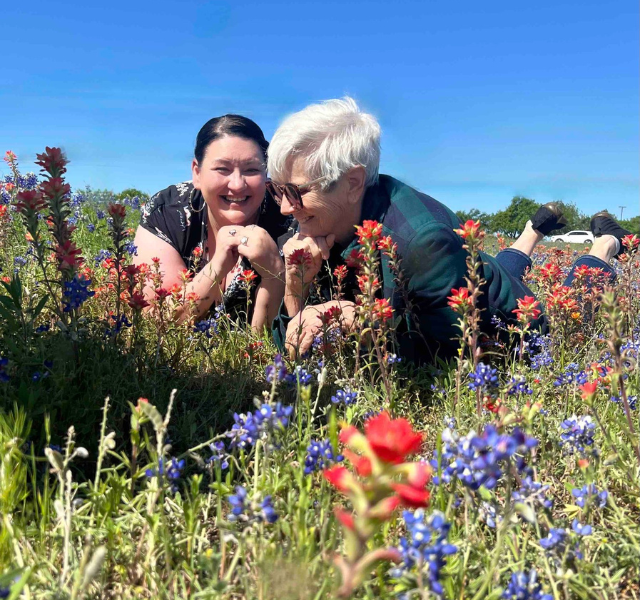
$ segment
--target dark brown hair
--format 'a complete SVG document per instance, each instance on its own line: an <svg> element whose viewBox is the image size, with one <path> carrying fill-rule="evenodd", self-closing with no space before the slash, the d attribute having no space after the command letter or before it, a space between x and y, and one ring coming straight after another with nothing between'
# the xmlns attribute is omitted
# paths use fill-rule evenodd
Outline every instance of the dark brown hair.
<svg viewBox="0 0 640 600"><path fill-rule="evenodd" d="M201 164L208 147L212 142L226 136L234 136L253 141L260 147L266 161L268 144L260 127L252 120L242 116L233 114L228 114L218 117L212 118L202 127L197 136L194 155L198 163Z"/></svg>

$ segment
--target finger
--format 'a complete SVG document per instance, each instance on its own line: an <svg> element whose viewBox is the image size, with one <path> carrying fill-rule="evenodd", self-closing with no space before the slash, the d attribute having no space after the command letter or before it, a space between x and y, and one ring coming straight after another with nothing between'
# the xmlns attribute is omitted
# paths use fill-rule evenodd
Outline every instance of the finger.
<svg viewBox="0 0 640 600"><path fill-rule="evenodd" d="M310 252L313 262L317 264L321 263L322 259L322 253L316 242L313 238L305 238L304 241L307 250Z"/></svg>
<svg viewBox="0 0 640 600"><path fill-rule="evenodd" d="M327 242L327 238L323 237L316 237L314 239L319 249L324 260L328 260L330 253L330 247Z"/></svg>

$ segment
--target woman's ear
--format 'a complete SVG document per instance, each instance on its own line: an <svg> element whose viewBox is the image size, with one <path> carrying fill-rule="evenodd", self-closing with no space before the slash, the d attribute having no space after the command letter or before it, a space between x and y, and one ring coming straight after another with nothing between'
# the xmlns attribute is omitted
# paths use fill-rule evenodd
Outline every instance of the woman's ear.
<svg viewBox="0 0 640 600"><path fill-rule="evenodd" d="M192 172L192 181L195 189L200 189L200 168L196 159L194 158L192 162L191 168Z"/></svg>
<svg viewBox="0 0 640 600"><path fill-rule="evenodd" d="M366 173L364 167L358 166L347 171L345 179L347 186L348 201L353 204L354 204L360 201L364 193L365 187Z"/></svg>

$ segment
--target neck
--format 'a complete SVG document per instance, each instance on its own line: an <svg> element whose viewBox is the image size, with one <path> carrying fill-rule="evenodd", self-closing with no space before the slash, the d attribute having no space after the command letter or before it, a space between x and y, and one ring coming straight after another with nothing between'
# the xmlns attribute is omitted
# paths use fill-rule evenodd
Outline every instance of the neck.
<svg viewBox="0 0 640 600"><path fill-rule="evenodd" d="M347 246L354 237L355 235L355 226L361 224L361 218L363 198L362 196L358 203L354 205L350 213L346 214L343 221L344 225L335 233L336 237L336 243L342 246Z"/></svg>

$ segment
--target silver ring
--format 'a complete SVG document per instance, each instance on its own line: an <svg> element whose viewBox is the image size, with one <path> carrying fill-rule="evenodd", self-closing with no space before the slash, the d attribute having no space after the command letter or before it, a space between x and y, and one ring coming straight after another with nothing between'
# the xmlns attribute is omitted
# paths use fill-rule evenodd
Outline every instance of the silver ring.
<svg viewBox="0 0 640 600"><path fill-rule="evenodd" d="M237 230L235 229L231 229L230 228L229 233L231 236L235 236L237 232Z"/></svg>
<svg viewBox="0 0 640 600"><path fill-rule="evenodd" d="M241 238L240 243L242 245L248 246L248 237L245 236Z"/></svg>

